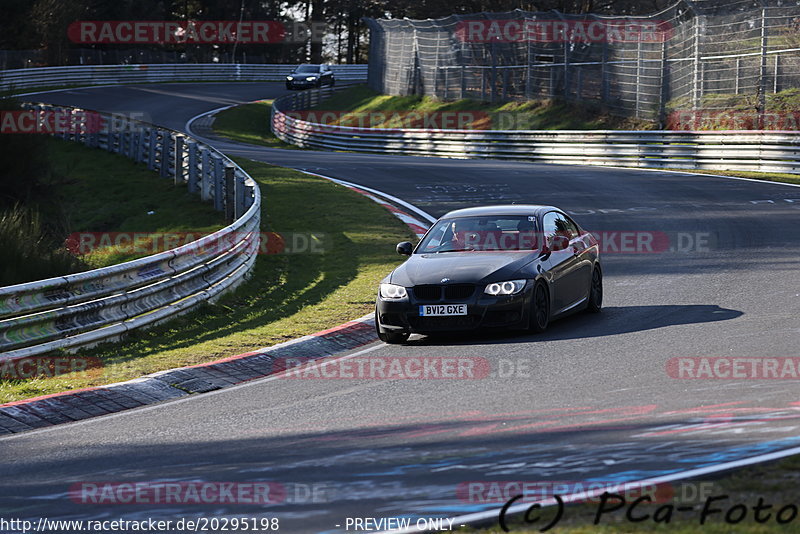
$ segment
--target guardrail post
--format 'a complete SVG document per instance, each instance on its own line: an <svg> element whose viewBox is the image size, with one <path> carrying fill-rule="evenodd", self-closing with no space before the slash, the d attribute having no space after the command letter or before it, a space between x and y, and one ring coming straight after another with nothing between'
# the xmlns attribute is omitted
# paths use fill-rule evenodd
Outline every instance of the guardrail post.
<svg viewBox="0 0 800 534"><path fill-rule="evenodd" d="M224 170L222 157L213 154L213 172L212 181L213 193L214 209L218 211L223 211L224 207L223 201Z"/></svg>
<svg viewBox="0 0 800 534"><path fill-rule="evenodd" d="M188 167L187 184L189 193L194 194L198 192L198 147L196 142L192 140L187 140L186 143L188 150Z"/></svg>
<svg viewBox="0 0 800 534"><path fill-rule="evenodd" d="M224 168L224 194L223 198L224 210L226 219L230 222L234 220L236 211L235 206L235 193L234 188L235 174L234 176L235 170L232 165L226 165Z"/></svg>
<svg viewBox="0 0 800 534"><path fill-rule="evenodd" d="M163 131L161 136L159 166L159 173L162 178L168 177L169 173L169 168L172 140L171 134L167 131Z"/></svg>
<svg viewBox="0 0 800 534"><path fill-rule="evenodd" d="M246 197L249 190L245 185L245 181L244 176L239 173L235 173L234 178L235 213L233 218L237 219L243 215L247 210L246 206L247 202Z"/></svg>
<svg viewBox="0 0 800 534"><path fill-rule="evenodd" d="M175 135L174 152L174 184L179 185L183 184L185 175L184 170L184 139L182 135Z"/></svg>
<svg viewBox="0 0 800 534"><path fill-rule="evenodd" d="M211 200L211 188L213 172L213 165L210 152L207 148L202 147L200 152L201 158L200 190L201 198L204 201Z"/></svg>
<svg viewBox="0 0 800 534"><path fill-rule="evenodd" d="M158 134L155 128L149 128L148 143L147 147L148 165L148 169L155 170L156 166L156 152L157 138Z"/></svg>
<svg viewBox="0 0 800 534"><path fill-rule="evenodd" d="M145 147L146 143L145 134L145 128L140 126L136 135L136 142L135 140L136 148L136 161L140 163L145 163Z"/></svg>
<svg viewBox="0 0 800 534"><path fill-rule="evenodd" d="M115 126L111 125L114 131L111 134L110 140L111 144L110 151L114 152L114 153L118 154L122 153L122 141L120 133Z"/></svg>

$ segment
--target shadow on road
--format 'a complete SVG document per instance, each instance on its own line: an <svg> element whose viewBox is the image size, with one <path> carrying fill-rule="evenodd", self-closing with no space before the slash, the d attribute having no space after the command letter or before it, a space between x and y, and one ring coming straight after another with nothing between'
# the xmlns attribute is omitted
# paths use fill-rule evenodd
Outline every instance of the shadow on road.
<svg viewBox="0 0 800 534"><path fill-rule="evenodd" d="M740 311L724 308L717 305L652 305L648 306L629 306L607 307L598 315L591 315L580 313L552 322L545 334L533 335L524 332L520 333L490 330L474 332L444 333L412 339L407 343L414 345L431 344L459 344L468 345L474 342L487 343L518 343L528 338L532 341L544 341L601 337L657 329L671 326L714 322L735 319L744 314Z"/></svg>

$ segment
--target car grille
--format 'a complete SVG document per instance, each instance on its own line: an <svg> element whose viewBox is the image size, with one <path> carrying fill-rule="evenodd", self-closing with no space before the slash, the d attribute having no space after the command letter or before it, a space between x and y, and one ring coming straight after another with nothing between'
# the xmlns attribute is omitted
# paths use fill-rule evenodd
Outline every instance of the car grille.
<svg viewBox="0 0 800 534"><path fill-rule="evenodd" d="M442 293L441 286L435 285L420 285L414 287L413 291L416 298L421 301L437 301L441 300Z"/></svg>
<svg viewBox="0 0 800 534"><path fill-rule="evenodd" d="M462 300L467 299L472 296L475 290L475 286L471 284L456 284L458 285L445 286L445 300Z"/></svg>
<svg viewBox="0 0 800 534"><path fill-rule="evenodd" d="M452 285L421 285L413 287L413 292L418 301L437 302L443 299L447 301L456 301L465 300L469 298L474 294L476 285L471 284L456 284Z"/></svg>

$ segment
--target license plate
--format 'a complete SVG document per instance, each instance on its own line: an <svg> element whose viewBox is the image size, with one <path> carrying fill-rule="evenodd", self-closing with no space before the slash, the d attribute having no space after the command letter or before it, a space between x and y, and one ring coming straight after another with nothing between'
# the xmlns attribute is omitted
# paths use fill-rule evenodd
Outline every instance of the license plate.
<svg viewBox="0 0 800 534"><path fill-rule="evenodd" d="M419 312L420 316L450 316L467 315L467 304L457 304L455 305L421 305Z"/></svg>

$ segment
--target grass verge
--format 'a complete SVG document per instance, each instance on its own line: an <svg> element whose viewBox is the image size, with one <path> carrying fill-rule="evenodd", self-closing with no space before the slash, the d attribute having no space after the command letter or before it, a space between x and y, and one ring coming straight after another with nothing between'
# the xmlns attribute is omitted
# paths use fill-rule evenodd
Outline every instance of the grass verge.
<svg viewBox="0 0 800 534"><path fill-rule="evenodd" d="M357 114L372 113L386 113L387 120L371 123L375 116L370 116L368 125L384 127L404 127L403 122L397 120L397 113L416 112L430 114L445 112L479 112L474 115L464 114L472 118L470 127L479 129L514 130L538 130L653 129L657 126L653 122L615 116L597 107L547 99L492 103L473 99L464 99L444 101L425 96L391 96L378 93L363 85L359 85L337 93L319 105L316 109L346 112L339 123L361 127Z"/></svg>
<svg viewBox="0 0 800 534"><path fill-rule="evenodd" d="M80 257L90 268L98 268L145 256L158 251L150 248L151 238L144 238L148 234L175 234L183 232L207 234L225 226L223 215L214 210L210 203L202 203L198 196L190 193L185 187L176 187L171 179L160 178L157 174L123 156L83 146L77 143L53 139L52 157L55 172L63 178L58 188L60 204L67 219L70 231L75 233L116 232L142 235L141 246L99 246L102 241L97 240L98 247ZM92 248L92 243L87 240L87 248Z"/></svg>
<svg viewBox="0 0 800 534"><path fill-rule="evenodd" d="M396 242L412 238L410 230L386 210L363 196L324 180L287 169L250 161L239 161L259 185L263 194L262 231L323 234L326 253L302 253L259 256L251 280L217 302L149 330L135 333L124 342L82 351L80 356L97 356L103 363L104 368L52 378L0 382L0 403L44 394L126 380L160 370L205 362L257 349L336 325L363 315L373 310L377 282L400 261L394 249Z"/></svg>
<svg viewBox="0 0 800 534"><path fill-rule="evenodd" d="M271 109L273 100L263 100L258 102L237 106L217 113L212 127L215 133L235 141L274 148L295 149L300 150L300 147L283 142L272 134L269 126Z"/></svg>
<svg viewBox="0 0 800 534"><path fill-rule="evenodd" d="M554 534L580 534L643 533L660 532L674 534L692 534L698 532L713 534L760 534L768 532L797 532L800 516L785 524L777 524L776 515L785 506L796 505L800 500L800 488L798 484L800 468L800 455L777 461L736 470L724 475L697 480L673 483L664 493L661 489L655 493L667 496L651 504L641 504L634 509L633 516L650 515L649 519L634 523L625 518L625 512L640 494L630 495L626 506L615 512L603 514L598 525L593 524L600 502L568 505L556 527L548 531ZM542 519L535 523L526 524L520 520L509 521L508 525L512 533L527 534L539 533L555 516L555 507L532 512L531 518L541 514ZM746 517L738 524L726 523L725 516L729 509L741 504L748 508ZM710 514L704 525L699 523L706 498L727 495L727 499L713 502L711 508L721 509L720 513ZM760 499L772 508L761 513L762 519L771 514L770 519L759 524L755 519L754 506L758 505ZM462 531L486 534L504 534L497 525L482 529L465 529ZM652 517L666 517L666 505L676 507L668 523L656 523ZM691 506L691 510L679 511L678 506ZM784 519L790 516L790 509L784 512ZM609 500L609 506L618 501Z"/></svg>

